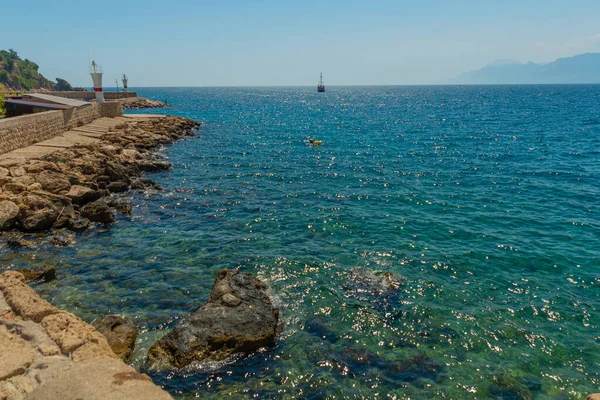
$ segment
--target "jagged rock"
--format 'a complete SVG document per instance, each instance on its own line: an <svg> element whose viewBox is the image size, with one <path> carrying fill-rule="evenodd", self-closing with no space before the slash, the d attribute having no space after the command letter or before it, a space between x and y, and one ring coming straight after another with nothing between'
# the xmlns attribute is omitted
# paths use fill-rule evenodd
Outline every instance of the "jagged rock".
<svg viewBox="0 0 600 400"><path fill-rule="evenodd" d="M59 215L52 228L59 229L64 227L68 227L69 221L70 220L77 217L77 213L72 205L64 206L59 213Z"/></svg>
<svg viewBox="0 0 600 400"><path fill-rule="evenodd" d="M12 310L26 320L31 320L38 323L47 317L60 311L45 300L41 299L35 291L25 284L25 278L21 273L14 271L7 271L0 275L0 289L3 293L8 304L11 306Z"/></svg>
<svg viewBox="0 0 600 400"><path fill-rule="evenodd" d="M44 282L48 282L52 281L56 279L56 271L55 267L49 267L41 269L22 269L18 271L24 276L26 281L43 280Z"/></svg>
<svg viewBox="0 0 600 400"><path fill-rule="evenodd" d="M24 207L19 216L20 224L25 231L40 231L50 229L58 217L59 213L53 203L47 199L38 195L28 195L23 199L24 203Z"/></svg>
<svg viewBox="0 0 600 400"><path fill-rule="evenodd" d="M89 228L91 222L89 219L80 217L75 217L68 220L67 227L71 230L75 232L82 232Z"/></svg>
<svg viewBox="0 0 600 400"><path fill-rule="evenodd" d="M118 212L124 215L131 215L132 213L132 209L131 205L126 198L109 198L111 199L107 199L107 204Z"/></svg>
<svg viewBox="0 0 600 400"><path fill-rule="evenodd" d="M71 313L60 311L43 318L41 323L49 337L56 342L64 354L74 353L82 347L88 344L95 348L92 350L99 356L115 357L105 337L101 335L98 331ZM86 349L87 354L90 349Z"/></svg>
<svg viewBox="0 0 600 400"><path fill-rule="evenodd" d="M16 248L31 247L33 246L33 243L27 240L21 236L19 235L12 235L8 237L7 241L7 245L12 248Z"/></svg>
<svg viewBox="0 0 600 400"><path fill-rule="evenodd" d="M27 190L27 186L23 184L10 181L12 182L5 183L2 187L4 191L8 191L17 194L21 193Z"/></svg>
<svg viewBox="0 0 600 400"><path fill-rule="evenodd" d="M18 184L24 185L24 186L28 187L36 183L34 178L30 175L22 175L24 176L15 177L13 181L13 183Z"/></svg>
<svg viewBox="0 0 600 400"><path fill-rule="evenodd" d="M111 223L115 221L115 217L114 213L110 207L105 202L101 200L97 200L84 206L81 210L81 216L88 219L93 222L107 223Z"/></svg>
<svg viewBox="0 0 600 400"><path fill-rule="evenodd" d="M106 188L109 192L114 193L119 193L127 191L129 187L128 183L123 181L116 181L109 183Z"/></svg>
<svg viewBox="0 0 600 400"><path fill-rule="evenodd" d="M113 352L124 361L127 362L133 351L137 335L137 328L134 320L120 315L107 315L95 321L92 325L101 333L105 336Z"/></svg>
<svg viewBox="0 0 600 400"><path fill-rule="evenodd" d="M150 179L144 178L138 178L133 181L131 185L131 189L138 190L154 189L155 190L162 190L162 187Z"/></svg>
<svg viewBox="0 0 600 400"><path fill-rule="evenodd" d="M44 170L48 170L56 172L61 172L60 168L54 162L42 161L37 161L35 162L24 166L25 170L29 173L38 173Z"/></svg>
<svg viewBox="0 0 600 400"><path fill-rule="evenodd" d="M36 181L42 185L43 190L53 193L58 193L64 190L70 190L71 184L68 179L66 179L64 175L53 171L48 170L44 170L39 173L36 178Z"/></svg>
<svg viewBox="0 0 600 400"><path fill-rule="evenodd" d="M65 195L71 199L73 203L78 204L83 204L97 200L101 197L101 193L88 187L79 185L73 185L70 189Z"/></svg>
<svg viewBox="0 0 600 400"><path fill-rule="evenodd" d="M121 103L124 109L132 109L153 108L163 108L169 106L159 101L144 98L140 97L135 97L137 98L126 99L126 101L122 101Z"/></svg>
<svg viewBox="0 0 600 400"><path fill-rule="evenodd" d="M19 177L20 177L26 174L26 170L22 167L24 166L16 166L18 167L10 168L10 176L14 177L12 178Z"/></svg>
<svg viewBox="0 0 600 400"><path fill-rule="evenodd" d="M105 171L105 175L109 177L112 180L116 180L129 181L129 175L128 171L125 167L114 162L106 162Z"/></svg>
<svg viewBox="0 0 600 400"><path fill-rule="evenodd" d="M11 201L6 200L4 201L0 201L0 230L4 230L12 228L17 219L19 212L19 207L15 203Z"/></svg>
<svg viewBox="0 0 600 400"><path fill-rule="evenodd" d="M273 306L266 292L266 285L248 273L232 270L224 269L219 272L208 300L188 316L168 334L150 348L146 365L150 368L157 369L172 367L181 368L195 361L212 360L221 360L234 353L251 353L262 347L273 345L275 340L279 310Z"/></svg>
<svg viewBox="0 0 600 400"><path fill-rule="evenodd" d="M57 246L68 246L74 243L75 239L74 235L63 231L58 231L53 234L53 235L51 239L50 244Z"/></svg>
<svg viewBox="0 0 600 400"><path fill-rule="evenodd" d="M136 164L140 170L148 172L154 172L168 170L172 168L171 162L162 161L144 160L136 163Z"/></svg>

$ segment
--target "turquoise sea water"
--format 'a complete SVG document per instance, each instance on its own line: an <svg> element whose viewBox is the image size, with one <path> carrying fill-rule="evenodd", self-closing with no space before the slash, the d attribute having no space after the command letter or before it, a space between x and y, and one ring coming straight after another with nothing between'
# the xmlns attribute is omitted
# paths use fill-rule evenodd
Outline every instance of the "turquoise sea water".
<svg viewBox="0 0 600 400"><path fill-rule="evenodd" d="M112 311L135 317L141 332L133 364L141 369L147 348L208 296L218 269L240 267L269 283L271 296L281 309L282 330L275 348L229 363L170 373L151 373L153 379L179 398L363 398L532 399L581 398L600 390L600 86L573 86L408 87L331 87L322 95L313 88L186 88L138 89L140 95L169 102L173 107L159 111L204 121L197 138L183 140L161 151L175 167L172 171L149 175L166 190L131 195L134 217L121 217L108 229L100 227L77 236L77 244L67 248L40 247L33 250L1 250L2 268L17 268L31 263L58 264L58 280L35 287L45 298L89 321ZM404 278L400 290L378 294L356 283L356 268L397 273ZM324 141L320 148L307 145L308 137ZM351 354L362 354L369 362L356 361Z"/></svg>

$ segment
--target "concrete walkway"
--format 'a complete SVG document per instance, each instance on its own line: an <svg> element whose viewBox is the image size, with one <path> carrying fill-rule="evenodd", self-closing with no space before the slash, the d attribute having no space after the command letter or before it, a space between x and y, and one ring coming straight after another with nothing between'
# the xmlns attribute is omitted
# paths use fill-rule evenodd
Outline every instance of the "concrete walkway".
<svg viewBox="0 0 600 400"><path fill-rule="evenodd" d="M31 159L39 159L56 151L74 146L80 144L87 144L99 142L103 136L108 132L110 128L125 122L135 122L149 119L162 117L162 115L152 114L129 114L118 117L112 118L100 118L89 124L77 127L51 139L43 141L27 147L19 149L0 155L0 166L12 166Z"/></svg>

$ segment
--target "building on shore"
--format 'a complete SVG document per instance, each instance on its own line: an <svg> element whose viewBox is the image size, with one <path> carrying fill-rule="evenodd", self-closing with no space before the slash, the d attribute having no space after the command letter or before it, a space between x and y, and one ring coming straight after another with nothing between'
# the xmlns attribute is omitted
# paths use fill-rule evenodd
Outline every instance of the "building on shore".
<svg viewBox="0 0 600 400"><path fill-rule="evenodd" d="M6 97L5 101L6 117L13 117L41 112L55 110L67 110L73 108L80 108L90 106L91 103L83 101L50 95L39 93L29 93L23 95Z"/></svg>

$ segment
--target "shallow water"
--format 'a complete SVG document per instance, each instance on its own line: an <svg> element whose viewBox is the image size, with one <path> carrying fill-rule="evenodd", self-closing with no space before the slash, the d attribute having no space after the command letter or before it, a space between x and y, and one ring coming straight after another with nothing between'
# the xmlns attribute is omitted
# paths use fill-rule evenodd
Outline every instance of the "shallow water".
<svg viewBox="0 0 600 400"><path fill-rule="evenodd" d="M33 250L1 250L2 268L17 268L31 263L58 264L58 280L35 287L45 298L89 321L112 311L135 317L142 331L133 363L141 368L147 349L186 313L206 300L218 269L240 267L269 283L271 296L281 308L282 330L276 347L222 366L171 373L152 373L152 378L180 398L465 398L581 398L600 389L599 330L600 240L600 86L393 87L331 87L321 95L312 88L188 88L138 89L140 95L170 102L171 108L157 111L205 121L196 138L183 140L161 151L175 165L172 171L149 175L166 190L131 195L134 217L121 217L108 229L100 228L78 235L76 244L68 248L39 247ZM400 290L378 294L356 283L356 267L403 275ZM420 356L426 356L434 371L418 365L403 374L397 365ZM368 349L372 353L369 364L355 361L351 355ZM324 141L321 147L307 145L308 137Z"/></svg>

